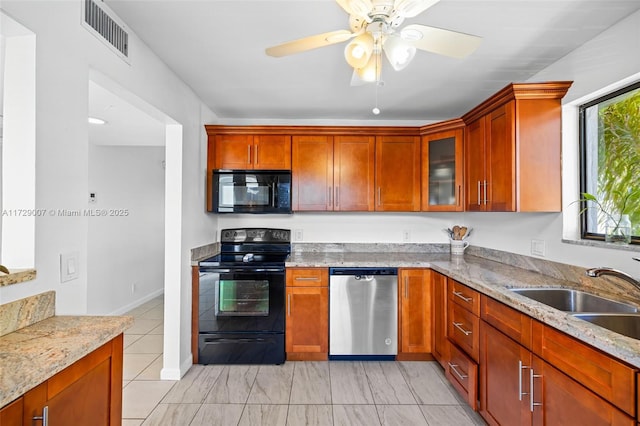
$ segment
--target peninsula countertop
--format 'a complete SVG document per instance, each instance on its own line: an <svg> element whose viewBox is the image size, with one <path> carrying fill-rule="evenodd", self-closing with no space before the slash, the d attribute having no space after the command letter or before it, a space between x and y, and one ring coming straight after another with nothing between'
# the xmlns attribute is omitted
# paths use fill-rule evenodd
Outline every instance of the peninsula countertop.
<svg viewBox="0 0 640 426"><path fill-rule="evenodd" d="M640 341L605 329L574 317L569 313L561 311L510 291L511 288L534 287L551 287L579 289L640 306L637 299L629 300L624 288L586 287L575 280L558 278L485 258L471 255L455 256L440 252L424 253L383 251L385 252L361 252L316 251L312 252L293 252L286 263L286 267L372 267L429 268L441 273L540 321L640 369Z"/></svg>
<svg viewBox="0 0 640 426"><path fill-rule="evenodd" d="M117 336L133 324L133 317L127 316L53 316L0 337L0 407L4 406Z"/></svg>

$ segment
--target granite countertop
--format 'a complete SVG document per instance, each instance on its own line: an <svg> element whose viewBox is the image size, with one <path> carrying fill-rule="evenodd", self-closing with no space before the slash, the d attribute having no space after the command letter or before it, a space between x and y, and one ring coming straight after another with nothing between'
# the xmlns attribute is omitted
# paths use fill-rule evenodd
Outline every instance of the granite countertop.
<svg viewBox="0 0 640 426"><path fill-rule="evenodd" d="M574 317L569 314L509 291L510 288L529 287L555 287L580 289L640 306L637 299L629 300L624 288L613 291L600 291L598 287L586 288L579 283L568 279L558 278L485 258L466 254L462 256L451 256L447 253L438 252L424 253L387 251L383 252L315 252L293 252L286 263L286 267L408 267L431 268L507 305L640 369L640 341L607 330ZM549 269L555 267L550 263Z"/></svg>
<svg viewBox="0 0 640 426"><path fill-rule="evenodd" d="M4 406L120 334L133 324L133 318L128 316L52 316L0 337L0 407Z"/></svg>
<svg viewBox="0 0 640 426"><path fill-rule="evenodd" d="M4 273L0 271L0 287L6 286L23 282L34 280L36 276L36 270L32 268L28 269L11 269L9 274Z"/></svg>

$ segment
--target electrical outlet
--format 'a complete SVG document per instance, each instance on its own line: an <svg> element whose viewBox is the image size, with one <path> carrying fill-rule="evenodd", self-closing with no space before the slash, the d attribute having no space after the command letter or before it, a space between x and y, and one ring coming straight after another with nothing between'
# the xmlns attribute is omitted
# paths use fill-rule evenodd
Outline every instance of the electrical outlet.
<svg viewBox="0 0 640 426"><path fill-rule="evenodd" d="M136 282L133 282L131 285L131 293L134 294L135 294L136 290Z"/></svg>
<svg viewBox="0 0 640 426"><path fill-rule="evenodd" d="M545 257L545 240L541 240L533 239L531 241L531 254L535 256Z"/></svg>
<svg viewBox="0 0 640 426"><path fill-rule="evenodd" d="M411 240L410 231L408 230L403 230L402 233L402 241L405 242L410 242Z"/></svg>
<svg viewBox="0 0 640 426"><path fill-rule="evenodd" d="M301 229L295 229L294 232L294 241L303 241L303 230Z"/></svg>

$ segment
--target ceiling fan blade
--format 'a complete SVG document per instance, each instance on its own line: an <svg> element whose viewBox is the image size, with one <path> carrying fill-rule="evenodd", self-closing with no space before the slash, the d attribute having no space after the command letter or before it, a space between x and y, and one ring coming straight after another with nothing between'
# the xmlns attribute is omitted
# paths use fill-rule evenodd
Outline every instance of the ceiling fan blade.
<svg viewBox="0 0 640 426"><path fill-rule="evenodd" d="M326 46L345 41L356 35L347 30L338 30L330 32L315 35L291 41L265 49L266 54L273 57L280 57L294 54L309 50Z"/></svg>
<svg viewBox="0 0 640 426"><path fill-rule="evenodd" d="M350 15L354 15L365 18L373 8L373 4L371 0L335 0L340 6L343 9Z"/></svg>
<svg viewBox="0 0 640 426"><path fill-rule="evenodd" d="M414 45L416 48L434 53L456 58L462 58L474 52L480 45L482 38L474 35L417 24L413 24L405 26L401 31L401 37L406 41Z"/></svg>
<svg viewBox="0 0 640 426"><path fill-rule="evenodd" d="M414 17L418 15L434 5L441 0L396 0L395 5L395 9L398 14L404 17Z"/></svg>

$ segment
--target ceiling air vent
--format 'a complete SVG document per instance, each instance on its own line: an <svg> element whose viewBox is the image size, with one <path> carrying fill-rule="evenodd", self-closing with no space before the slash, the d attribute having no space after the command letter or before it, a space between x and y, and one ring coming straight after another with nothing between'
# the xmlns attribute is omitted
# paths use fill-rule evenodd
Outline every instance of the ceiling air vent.
<svg viewBox="0 0 640 426"><path fill-rule="evenodd" d="M84 5L84 23L91 29L93 33L98 35L103 39L125 59L128 59L128 40L129 36L123 27L112 18L113 12L107 12L101 7L91 0L85 0Z"/></svg>

